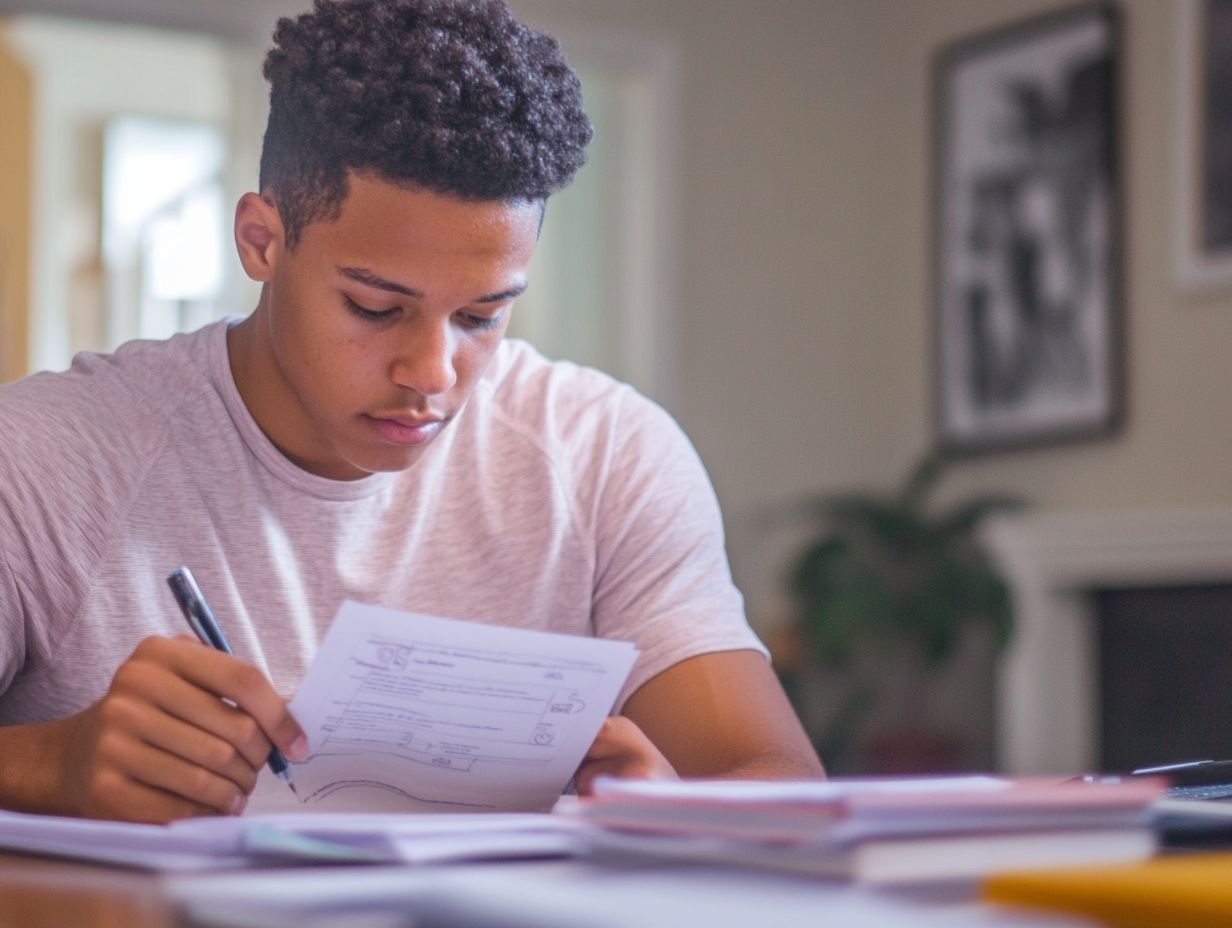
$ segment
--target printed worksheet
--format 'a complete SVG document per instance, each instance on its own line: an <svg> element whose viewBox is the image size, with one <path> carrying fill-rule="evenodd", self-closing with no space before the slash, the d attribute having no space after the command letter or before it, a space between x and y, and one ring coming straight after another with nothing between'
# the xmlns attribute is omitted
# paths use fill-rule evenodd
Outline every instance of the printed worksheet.
<svg viewBox="0 0 1232 928"><path fill-rule="evenodd" d="M340 609L290 708L310 739L310 757L291 767L300 803L309 808L349 810L500 811L548 811L562 793L609 712L636 658L637 648L627 642L555 634L439 618L346 602Z"/></svg>

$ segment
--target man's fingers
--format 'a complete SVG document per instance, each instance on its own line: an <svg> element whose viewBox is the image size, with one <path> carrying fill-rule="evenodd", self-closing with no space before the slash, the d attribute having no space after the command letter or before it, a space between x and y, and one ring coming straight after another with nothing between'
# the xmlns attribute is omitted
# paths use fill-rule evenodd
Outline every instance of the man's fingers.
<svg viewBox="0 0 1232 928"><path fill-rule="evenodd" d="M182 678L175 669L151 662L134 663L117 671L111 697L102 707L105 723L140 732L142 739L173 752L195 738L220 740L231 746L249 767L258 769L269 755L270 742L253 718L235 707L228 705L215 695ZM229 762L220 753L210 765L219 770ZM181 726L188 728L188 735L174 733Z"/></svg>
<svg viewBox="0 0 1232 928"><path fill-rule="evenodd" d="M149 646L154 660L194 686L218 697L229 700L257 725L265 737L293 760L301 760L307 755L307 743L298 724L288 711L286 704L259 669L230 655L189 642L181 642L168 639L151 638L144 641L137 651ZM253 740L241 732L240 736L249 746Z"/></svg>
<svg viewBox="0 0 1232 928"><path fill-rule="evenodd" d="M247 798L245 793L233 782L206 768L138 741L128 748L133 770L140 771L129 775L138 782L185 800L190 804L208 809L211 814L237 814L243 810Z"/></svg>
<svg viewBox="0 0 1232 928"><path fill-rule="evenodd" d="M241 727L229 718L242 713L168 675L167 688L173 690L182 687L192 692L181 695L180 703L202 701L207 702L196 711L181 711L178 717L149 704L123 697L114 698L102 711L114 722L119 715L128 714L117 726L133 733L146 744L213 771L231 781L246 795L255 787L259 770L269 754L269 743L258 730L243 747L236 744L218 729L237 731ZM243 727L255 731L255 724L244 715ZM222 723L210 721L221 713Z"/></svg>
<svg viewBox="0 0 1232 928"><path fill-rule="evenodd" d="M85 779L77 813L86 817L161 824L179 818L219 814L218 802L204 803L185 796L178 789L170 790L144 782L127 773L132 761L151 765L151 769L160 769L166 761L175 759L133 739L125 746L117 733L107 737L104 747L109 760L95 767ZM223 781L232 791L236 788L228 781Z"/></svg>
<svg viewBox="0 0 1232 928"><path fill-rule="evenodd" d="M576 791L579 796L588 796L592 794L594 780L601 775L617 776L618 774L602 762L584 762L578 769L573 778Z"/></svg>
<svg viewBox="0 0 1232 928"><path fill-rule="evenodd" d="M662 779L675 778L670 769L658 763L653 759L638 755L619 755L621 756L601 759L589 759L580 765L574 777L574 784L578 794L583 796L592 794L594 780L600 776L608 776L620 779Z"/></svg>
<svg viewBox="0 0 1232 928"><path fill-rule="evenodd" d="M602 774L620 778L657 779L673 779L676 774L670 763L635 723L624 717L614 716L606 719L575 775L575 785L580 796L591 794L594 779Z"/></svg>
<svg viewBox="0 0 1232 928"><path fill-rule="evenodd" d="M307 745L302 730L288 710L286 703L276 692L269 681L258 668L223 653L208 650L209 661L197 662L187 661L187 666L180 667L184 678L231 701L256 723L267 739L293 759L302 760L307 754Z"/></svg>
<svg viewBox="0 0 1232 928"><path fill-rule="evenodd" d="M587 754L587 758L597 760L647 750L657 751L639 727L629 719L619 716L609 716L602 724Z"/></svg>
<svg viewBox="0 0 1232 928"><path fill-rule="evenodd" d="M214 809L185 799L179 796L134 780L127 780L122 784L118 784L110 791L104 802L87 809L85 814L93 818L151 824L161 824L185 818L213 816L219 814Z"/></svg>

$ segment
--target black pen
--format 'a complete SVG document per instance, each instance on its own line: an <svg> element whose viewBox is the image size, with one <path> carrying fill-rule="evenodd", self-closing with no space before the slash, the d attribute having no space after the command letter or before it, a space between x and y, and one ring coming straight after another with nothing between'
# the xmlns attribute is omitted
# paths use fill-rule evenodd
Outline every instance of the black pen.
<svg viewBox="0 0 1232 928"><path fill-rule="evenodd" d="M168 576L167 581L181 609L197 637L204 644L232 656L233 651L217 620L191 572L188 567L178 567ZM298 798L288 761L275 746L271 750L268 760L269 768L289 785Z"/></svg>

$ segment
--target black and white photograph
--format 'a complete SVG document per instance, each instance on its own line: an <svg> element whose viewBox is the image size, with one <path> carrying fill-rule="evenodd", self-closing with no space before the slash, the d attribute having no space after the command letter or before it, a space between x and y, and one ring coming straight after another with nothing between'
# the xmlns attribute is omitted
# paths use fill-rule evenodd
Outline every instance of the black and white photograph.
<svg viewBox="0 0 1232 928"><path fill-rule="evenodd" d="M1226 169L1232 158L1232 0L1182 0L1177 7L1179 16L1178 97L1175 110L1180 120L1176 134L1179 188L1176 196L1178 237L1177 264L1179 282L1188 290L1232 287L1232 173Z"/></svg>
<svg viewBox="0 0 1232 928"><path fill-rule="evenodd" d="M1201 244L1204 249L1232 254L1232 175L1227 168L1232 161L1232 84L1232 60L1228 57L1232 46L1232 0L1207 0L1203 5L1203 50L1202 63L1203 85L1200 101L1202 108L1202 188L1205 194L1202 200Z"/></svg>
<svg viewBox="0 0 1232 928"><path fill-rule="evenodd" d="M1086 5L957 42L938 53L934 72L936 117L935 213L938 424L941 444L955 451L976 451L1105 435L1118 425L1122 405L1117 325L1120 307L1116 121L1118 18L1114 7Z"/></svg>

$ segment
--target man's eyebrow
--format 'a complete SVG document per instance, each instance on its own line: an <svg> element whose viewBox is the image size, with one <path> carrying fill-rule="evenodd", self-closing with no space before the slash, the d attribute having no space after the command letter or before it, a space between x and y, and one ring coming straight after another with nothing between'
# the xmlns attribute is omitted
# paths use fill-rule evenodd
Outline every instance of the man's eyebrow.
<svg viewBox="0 0 1232 928"><path fill-rule="evenodd" d="M422 292L382 277L364 268L338 266L337 270L341 275L369 287L415 298L423 298ZM528 285L523 283L498 292L482 296L472 302L479 303L493 303L506 302L519 296L526 291Z"/></svg>
<svg viewBox="0 0 1232 928"><path fill-rule="evenodd" d="M424 296L421 292L414 289L384 278L364 268L338 266L337 271L344 276L361 284L377 289L417 298Z"/></svg>
<svg viewBox="0 0 1232 928"><path fill-rule="evenodd" d="M528 289L528 284L523 283L502 291L480 297L473 302L480 303L497 303L512 300L524 293Z"/></svg>

